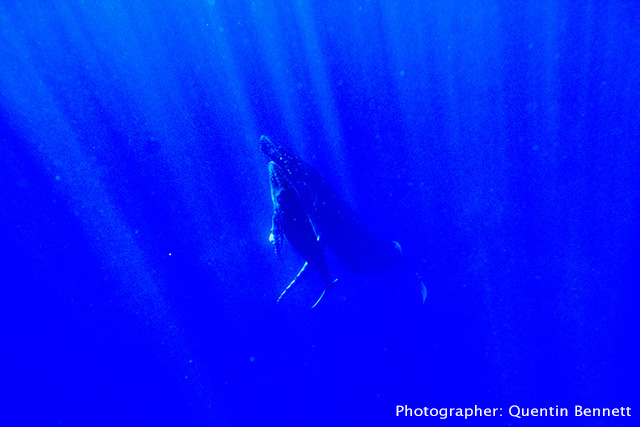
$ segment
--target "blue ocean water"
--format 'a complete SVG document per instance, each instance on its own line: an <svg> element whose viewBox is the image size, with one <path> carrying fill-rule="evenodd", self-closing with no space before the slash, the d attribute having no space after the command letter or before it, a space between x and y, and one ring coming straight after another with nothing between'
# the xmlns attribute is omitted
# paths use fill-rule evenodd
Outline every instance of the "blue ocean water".
<svg viewBox="0 0 640 427"><path fill-rule="evenodd" d="M633 418L576 418L573 406L638 409L638 320L635 288L639 281L640 8L632 1L267 1L7 1L0 4L0 227L2 306L3 425L393 425L405 423L515 425L525 421L509 416L511 405L529 408L567 407L572 416L526 419L545 425L632 425ZM363 277L344 270L327 250L328 265L339 281L314 310L309 309L323 288L319 277L308 277L277 304L276 299L305 262L289 245L277 259L269 239L272 209L266 158L258 147L263 134L286 145L317 170L378 237L398 242L429 290L425 303L405 294L407 277L394 271ZM448 418L395 416L397 404L415 408L501 408L501 417Z"/></svg>

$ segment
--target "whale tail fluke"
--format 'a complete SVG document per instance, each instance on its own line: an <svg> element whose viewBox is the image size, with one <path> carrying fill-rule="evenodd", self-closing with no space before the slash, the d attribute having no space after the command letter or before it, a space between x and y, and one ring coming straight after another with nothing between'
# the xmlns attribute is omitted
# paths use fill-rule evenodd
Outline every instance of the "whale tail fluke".
<svg viewBox="0 0 640 427"><path fill-rule="evenodd" d="M416 273L416 275L420 283L420 290L422 298L422 304L424 304L427 298L427 289L422 279L418 273Z"/></svg>

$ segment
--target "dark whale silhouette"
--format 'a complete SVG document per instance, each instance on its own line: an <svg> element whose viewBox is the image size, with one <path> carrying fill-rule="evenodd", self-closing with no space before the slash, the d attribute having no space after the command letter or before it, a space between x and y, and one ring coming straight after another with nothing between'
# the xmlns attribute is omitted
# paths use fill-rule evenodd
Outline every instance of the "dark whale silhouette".
<svg viewBox="0 0 640 427"><path fill-rule="evenodd" d="M380 239L367 229L351 209L338 195L329 183L312 167L306 163L285 146L272 142L268 137L263 135L260 144L261 150L280 167L287 180L296 191L301 206L312 224L321 245L333 251L338 262L346 269L357 274L378 274L395 267L406 265L407 261L398 243L393 241Z"/></svg>
<svg viewBox="0 0 640 427"><path fill-rule="evenodd" d="M312 308L318 304L327 290L331 289L336 281L332 281L324 255L324 250L319 243L310 221L302 206L295 189L288 181L282 168L274 162L270 162L268 166L273 206L272 226L270 239L274 245L277 256L281 252L283 237L287 238L293 248L302 255L306 262L297 275L279 297L278 302L292 286L300 279L315 270L319 275L325 287L323 292Z"/></svg>

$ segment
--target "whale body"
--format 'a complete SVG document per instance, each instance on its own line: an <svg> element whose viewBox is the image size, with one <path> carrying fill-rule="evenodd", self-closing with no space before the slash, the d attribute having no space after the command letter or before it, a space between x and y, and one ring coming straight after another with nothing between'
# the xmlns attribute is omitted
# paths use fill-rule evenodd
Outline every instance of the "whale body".
<svg viewBox="0 0 640 427"><path fill-rule="evenodd" d="M274 162L270 162L268 166L273 207L272 227L270 239L274 245L277 256L281 252L283 239L286 238L294 249L305 259L305 263L298 274L280 296L278 302L284 295L297 281L312 271L317 271L325 287L324 291L314 306L321 300L327 290L332 289L334 282L331 277L324 255L324 250L319 243L310 221L300 202L296 191L287 179L281 167Z"/></svg>

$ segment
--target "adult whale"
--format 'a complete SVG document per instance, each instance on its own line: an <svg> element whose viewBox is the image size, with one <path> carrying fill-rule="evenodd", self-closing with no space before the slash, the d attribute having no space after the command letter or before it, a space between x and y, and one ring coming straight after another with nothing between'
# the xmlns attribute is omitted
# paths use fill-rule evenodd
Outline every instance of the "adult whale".
<svg viewBox="0 0 640 427"><path fill-rule="evenodd" d="M262 135L260 141L260 148L272 161L280 167L287 180L295 189L302 208L311 222L322 246L330 249L335 255L337 260L342 267L357 274L378 274L390 269L401 266L409 266L398 243L390 240L382 240L369 231L347 204L341 199L331 185L312 167L306 163L286 147Z"/></svg>
<svg viewBox="0 0 640 427"><path fill-rule="evenodd" d="M296 282L314 270L318 273L325 287L321 295L312 308L318 304L327 290L331 289L335 283L332 279L324 255L324 250L319 243L308 217L302 206L295 189L289 183L282 168L272 161L268 164L273 209L272 226L270 238L275 247L276 255L280 254L283 240L285 236L294 249L301 254L305 261L304 265L293 280L282 293L278 299L278 302Z"/></svg>

